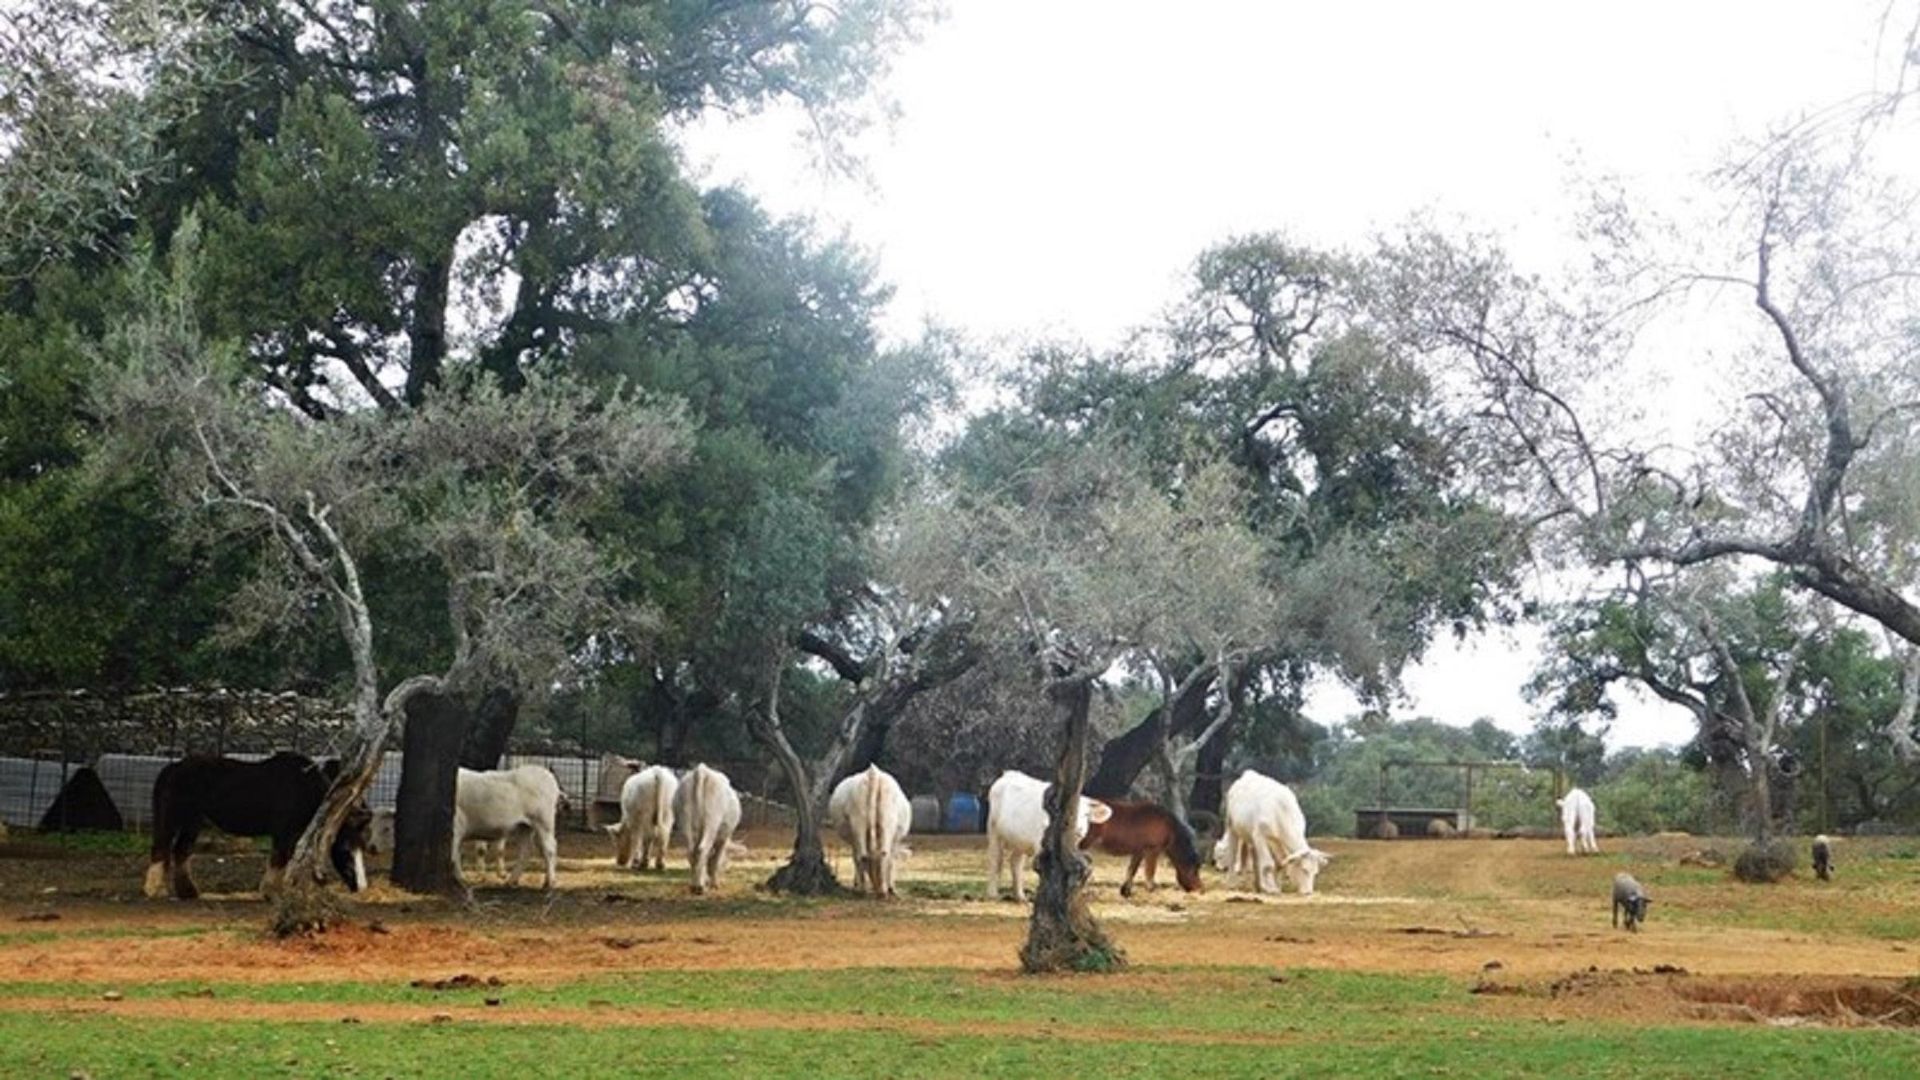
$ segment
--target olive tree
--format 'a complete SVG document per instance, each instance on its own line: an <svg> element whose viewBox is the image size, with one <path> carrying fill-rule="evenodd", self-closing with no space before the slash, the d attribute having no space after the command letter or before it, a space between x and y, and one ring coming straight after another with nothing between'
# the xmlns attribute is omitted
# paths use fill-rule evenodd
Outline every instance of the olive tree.
<svg viewBox="0 0 1920 1080"><path fill-rule="evenodd" d="M920 594L946 597L969 614L978 633L1004 640L1003 647L1024 657L1028 678L1052 710L1059 745L1045 803L1050 821L1036 863L1041 879L1021 960L1026 971L1103 970L1123 962L1121 953L1090 914L1083 892L1090 864L1076 846L1075 811L1087 775L1090 706L1098 684L1123 660L1144 657L1149 650L1198 646L1217 662L1230 663L1254 634L1237 629L1259 621L1258 546L1245 531L1226 472L1204 461L1191 472L1182 498L1165 496L1134 458L1096 440L1086 445L1063 445L986 485L960 478L905 517L897 577ZM1232 610L1236 593L1247 605L1245 612Z"/></svg>
<svg viewBox="0 0 1920 1080"><path fill-rule="evenodd" d="M108 438L93 467L110 470L137 459L159 468L186 525L218 543L263 545L266 570L234 599L236 621L263 626L319 609L330 615L351 656L353 725L339 778L297 846L288 877L299 892L322 879L329 840L371 782L390 733L416 695L457 693L488 680L532 689L553 685L588 639L642 636L648 627L645 606L619 599L620 567L583 526L597 503L678 462L689 434L677 407L625 393L603 393L560 377L536 378L514 395L487 378L453 379L400 418L370 410L320 423L264 397L246 382L238 346L203 335L195 306L196 231L190 225L179 233L167 261L138 256L130 267L135 303L111 323L99 347L103 368L94 400ZM361 570L376 548L403 551L442 588L453 649L443 670L384 681L375 663L375 624Z"/></svg>

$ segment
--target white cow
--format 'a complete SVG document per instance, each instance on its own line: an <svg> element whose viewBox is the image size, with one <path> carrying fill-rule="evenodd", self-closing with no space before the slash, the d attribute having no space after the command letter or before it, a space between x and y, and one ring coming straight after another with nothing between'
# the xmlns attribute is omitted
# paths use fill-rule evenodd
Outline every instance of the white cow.
<svg viewBox="0 0 1920 1080"><path fill-rule="evenodd" d="M1235 873L1244 865L1247 852L1252 853L1258 892L1283 892L1274 869L1278 866L1302 895L1313 895L1316 876L1333 857L1308 845L1306 837L1306 823L1297 798L1286 785L1248 769L1229 787L1224 804L1223 833L1213 850L1216 869Z"/></svg>
<svg viewBox="0 0 1920 1080"><path fill-rule="evenodd" d="M1556 800L1556 806L1560 808L1568 855L1599 852L1595 835L1595 806L1590 796L1581 789L1573 788L1562 798Z"/></svg>
<svg viewBox="0 0 1920 1080"><path fill-rule="evenodd" d="M674 800L674 811L681 821L687 838L692 877L692 892L704 894L710 883L716 887L729 859L732 834L738 826L742 815L741 803L728 778L722 773L703 764L698 764L682 778Z"/></svg>
<svg viewBox="0 0 1920 1080"><path fill-rule="evenodd" d="M669 767L654 764L626 778L619 795L622 815L620 824L606 827L616 844L615 864L622 867L633 865L637 853L640 869L646 869L650 859L655 870L664 869L664 858L675 823L674 805L680 782Z"/></svg>
<svg viewBox="0 0 1920 1080"><path fill-rule="evenodd" d="M513 769L481 772L460 767L457 773L452 855L455 877L465 889L466 882L461 870L461 850L468 841L502 841L518 835L521 839L509 884L517 883L529 836L539 844L545 865L544 887L549 890L555 887L557 858L555 817L562 800L558 782L550 770L540 765L525 765ZM482 851L482 867L484 871L486 852Z"/></svg>
<svg viewBox="0 0 1920 1080"><path fill-rule="evenodd" d="M912 805L895 778L872 764L864 771L845 778L834 789L828 806L827 822L853 850L857 891L870 887L876 897L895 896L895 861L904 854L904 840L911 829Z"/></svg>
<svg viewBox="0 0 1920 1080"><path fill-rule="evenodd" d="M397 811L393 808L383 808L374 811L365 850L368 854L393 853L396 849ZM505 859L505 840L473 840L474 853L480 858L480 871L485 872L490 854L497 862L499 873L504 879L508 872Z"/></svg>
<svg viewBox="0 0 1920 1080"><path fill-rule="evenodd" d="M1016 901L1025 902L1024 873L1026 860L1039 852L1050 820L1043 802L1049 783L1015 770L1007 770L989 788L988 847L990 873L987 892L989 900L998 898L1002 863L1010 854L1012 887ZM1082 796L1079 802L1074 838L1076 846L1085 835L1090 822L1104 822L1111 817L1111 808L1105 803Z"/></svg>

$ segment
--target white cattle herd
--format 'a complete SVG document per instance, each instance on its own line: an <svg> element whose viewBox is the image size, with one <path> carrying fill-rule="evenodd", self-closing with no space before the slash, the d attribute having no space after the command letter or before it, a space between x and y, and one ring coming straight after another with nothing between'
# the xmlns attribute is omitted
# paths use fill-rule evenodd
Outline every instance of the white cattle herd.
<svg viewBox="0 0 1920 1080"><path fill-rule="evenodd" d="M743 816L741 799L726 774L701 763L680 774L662 764L635 769L619 790L620 822L604 827L614 843L614 864L621 868L664 870L667 848L676 831L686 840L692 891L698 894L718 885L732 855L745 850L733 838ZM481 772L460 767L456 780L452 851L454 878L465 888L461 851L471 841L479 846L483 873L491 853L509 884L517 883L529 848L537 845L544 862L544 888L554 889L557 875L556 817L567 803L553 772L539 764ZM1252 886L1260 893L1282 893L1281 873L1301 896L1313 896L1318 875L1334 857L1308 843L1306 820L1297 796L1284 784L1249 768L1227 790L1212 862L1225 875L1251 874ZM843 779L831 792L825 823L852 851L856 890L882 898L895 896L897 864L911 853L906 844L912 822L912 805L897 779L874 764ZM988 793L986 897L997 900L1005 869L1015 901L1026 902L1026 863L1039 853L1050 820L1045 802L1050 783L1011 769L995 780ZM1597 853L1594 802L1576 787L1557 800L1569 855ZM1109 835L1126 820L1137 820L1143 808L1171 820L1161 807L1080 797L1073 835L1085 847L1090 825L1101 825ZM372 850L393 850L393 812L375 813L367 846ZM1647 900L1637 882L1615 885L1617 902L1633 908L1630 930L1644 917ZM505 844L518 841L512 874L506 869ZM1181 823L1186 852L1192 852L1192 833Z"/></svg>

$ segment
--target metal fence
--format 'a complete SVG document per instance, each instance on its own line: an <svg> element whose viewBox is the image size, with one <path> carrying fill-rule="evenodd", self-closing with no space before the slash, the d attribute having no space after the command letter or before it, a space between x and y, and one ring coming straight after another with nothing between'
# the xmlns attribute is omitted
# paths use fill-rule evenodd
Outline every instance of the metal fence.
<svg viewBox="0 0 1920 1080"><path fill-rule="evenodd" d="M9 827L64 833L77 830L150 830L154 780L166 765L192 752L259 760L283 749L323 758L344 746L351 729L351 713L330 702L288 694L219 690L179 689L110 697L84 694L0 694L0 821ZM513 743L501 767L536 764L552 771L569 805L565 820L587 828L618 818L618 790L636 762L592 747L528 736ZM730 775L743 798L743 825L792 825L793 811L777 799L776 781L762 761L708 759L708 764ZM398 793L403 754L387 750L367 797L374 810L393 808Z"/></svg>

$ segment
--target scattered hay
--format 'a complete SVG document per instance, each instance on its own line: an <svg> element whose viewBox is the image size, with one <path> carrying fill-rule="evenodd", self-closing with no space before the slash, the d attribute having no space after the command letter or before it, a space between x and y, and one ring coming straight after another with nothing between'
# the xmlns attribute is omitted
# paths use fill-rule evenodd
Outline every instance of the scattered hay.
<svg viewBox="0 0 1920 1080"><path fill-rule="evenodd" d="M1678 861L1680 865L1718 869L1725 865L1725 856L1715 848L1707 847L1683 854Z"/></svg>

